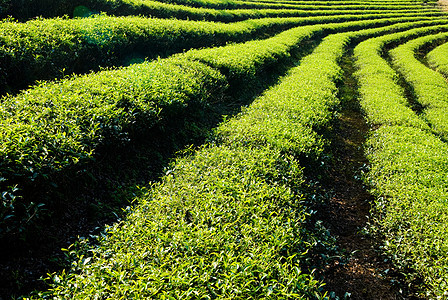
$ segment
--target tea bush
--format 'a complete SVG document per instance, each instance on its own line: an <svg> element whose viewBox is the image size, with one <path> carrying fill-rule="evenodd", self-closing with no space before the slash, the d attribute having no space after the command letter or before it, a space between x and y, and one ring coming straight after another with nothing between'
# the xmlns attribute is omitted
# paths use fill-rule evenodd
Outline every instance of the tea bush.
<svg viewBox="0 0 448 300"><path fill-rule="evenodd" d="M224 44L231 41L236 42L243 41L289 29L294 26L359 20L373 18L390 18L397 15L384 14L386 15L345 15L325 17L259 19L227 24L208 22L155 19L136 17L117 17L99 16L82 19L41 19L22 23L6 21L0 23L0 92L15 91L39 80L46 80L76 73L82 73L103 67L127 65L149 59L195 48Z"/></svg>
<svg viewBox="0 0 448 300"><path fill-rule="evenodd" d="M168 169L161 183L157 184L145 195L137 199L138 203L128 219L108 229L97 247L88 255L73 248L71 253L77 257L71 272L54 275L52 289L37 296L44 298L128 297L164 299L169 297L180 298L212 297L241 299L245 298L306 299L327 297L320 289L322 285L304 268L309 260L308 253L323 246L331 247L331 242L307 211L316 204L313 196L307 194L307 183L302 176L302 157L307 156L314 160L322 159L326 139L319 132L331 126L339 104L336 85L343 73L338 63L350 41L393 32L400 28L412 28L412 23L401 24L332 35L325 38L319 46L275 86L269 89L238 115L221 124L216 130L214 139L191 155L176 160ZM304 84L299 89L296 83L300 80Z"/></svg>
<svg viewBox="0 0 448 300"><path fill-rule="evenodd" d="M445 298L448 277L446 255L446 232L444 223L447 216L446 209L446 165L443 158L446 154L447 148L446 144L432 134L430 128L423 118L411 109L403 89L397 83L397 74L381 55L387 46L405 42L410 39L446 30L446 25L424 27L371 39L360 44L355 49L356 64L359 69L357 73L361 94L361 104L369 120L375 127L368 140L366 153L371 164L366 179L376 196L375 207L375 219L376 229L385 239L384 248L396 265L410 280L419 278L423 280L425 287L421 289L421 294L429 298ZM410 42L402 47L414 44ZM422 40L414 39L415 43Z"/></svg>
<svg viewBox="0 0 448 300"><path fill-rule="evenodd" d="M448 34L442 32L435 35L429 35L415 39L397 47L390 52L392 58L396 67L410 85L415 97L416 101L423 107L422 116L434 132L446 141L448 138L448 116L447 112L448 106L448 84L443 76L427 67L415 57L415 53L425 47L431 47L431 44L448 40Z"/></svg>

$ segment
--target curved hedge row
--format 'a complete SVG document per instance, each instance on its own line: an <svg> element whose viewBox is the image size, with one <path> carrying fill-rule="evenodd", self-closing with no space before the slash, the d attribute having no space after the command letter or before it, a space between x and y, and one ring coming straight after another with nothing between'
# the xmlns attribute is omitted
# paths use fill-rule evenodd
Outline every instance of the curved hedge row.
<svg viewBox="0 0 448 300"><path fill-rule="evenodd" d="M446 255L448 247L447 240L446 223L448 219L448 211L446 203L448 199L447 188L448 167L446 160L448 153L447 145L431 133L413 127L384 125L372 134L367 144L368 150L368 156L371 166L368 177L374 193L377 197L376 206L381 216L378 220L382 233L386 238L385 249L394 260L397 267L407 274L409 282L414 279L423 280L423 284L419 288L422 296L434 299L446 297L448 282L448 263Z"/></svg>
<svg viewBox="0 0 448 300"><path fill-rule="evenodd" d="M17 196L17 187L21 189L34 182L50 184L60 171L91 160L95 154L95 150L101 145L125 144L132 135L138 135L165 122L176 122L176 115L181 115L185 107L195 104L207 105L222 97L223 91L227 89L227 79L218 71L207 66L200 62L188 60L181 56L177 58L144 63L117 70L109 71L66 79L55 84L47 83L13 97L4 98L0 106L0 124L2 124L0 167L3 179L0 183L4 197L0 214L3 232L15 231L27 222L26 212L31 204L28 199L21 200ZM221 70L228 74L238 74L229 80L254 83L255 73L268 65L278 64L278 59L289 59L291 52L303 41L331 26L342 26L337 24L328 25L313 25L292 29L280 35L266 40L238 45L232 45L218 48L227 53L227 61L221 61ZM202 55L215 52L214 48L202 50ZM234 63L245 57L245 64ZM263 46L263 51L259 50L259 46Z"/></svg>
<svg viewBox="0 0 448 300"><path fill-rule="evenodd" d="M421 35L437 32L441 28L438 26L425 28L417 28L408 32L393 34L375 38L362 43L355 48L355 56L357 60L357 65L359 69L356 74L360 85L359 89L361 97L360 101L363 108L370 123L375 124L403 125L421 128L428 128L428 125L419 118L409 106L408 100L404 94L404 89L397 84L398 76L395 72L381 56L384 48L391 44L403 42L404 40ZM431 25L431 22L421 22L419 26ZM441 20L440 24L447 23Z"/></svg>
<svg viewBox="0 0 448 300"><path fill-rule="evenodd" d="M355 48L356 65L360 68L357 74L361 92L361 104L369 120L378 127L371 134L368 140L366 153L370 163L370 169L366 177L373 191L377 197L375 205L376 211L375 218L379 231L385 238L384 248L394 260L396 266L406 273L410 281L418 277L423 279L425 287L420 286L422 294L430 298L445 298L448 281L448 262L446 258L447 241L446 222L448 214L446 203L447 199L447 167L446 158L448 146L432 134L426 122L411 110L402 89L396 83L397 75L381 56L384 46L448 29L446 25L415 29L366 41ZM380 89L382 96L377 95Z"/></svg>
<svg viewBox="0 0 448 300"><path fill-rule="evenodd" d="M24 23L5 21L0 23L0 94L23 88L37 80L51 79L74 73L82 73L99 67L126 65L162 55L166 55L194 48L224 44L231 41L237 42L288 29L294 26L323 23L352 21L373 18L375 15L341 15L326 17L257 19L228 24L208 22L156 19L149 19L138 17L116 17L100 16L92 18L71 20L65 19L35 20ZM374 18L389 18L399 16L386 14Z"/></svg>
<svg viewBox="0 0 448 300"><path fill-rule="evenodd" d="M70 169L88 162L95 156L98 147L107 145L126 144L129 139L167 122L175 122L177 115L181 115L185 108L194 104L207 105L220 98L228 83L234 88L254 85L263 73L291 59L292 52L299 50L301 43L329 32L394 24L398 19L385 19L331 24L303 26L289 30L267 40L256 41L216 48L190 51L175 58L140 64L118 70L102 72L63 80L55 84L47 83L24 92L15 97L4 98L0 106L0 123L4 129L1 136L0 165L3 179L0 183L4 197L1 215L3 233L16 230L28 222L26 212L33 203L16 197L22 188L32 184L50 184L61 171ZM416 19L401 18L402 22ZM236 94L242 91L233 89Z"/></svg>
<svg viewBox="0 0 448 300"><path fill-rule="evenodd" d="M429 65L437 71L441 73L445 76L448 76L448 42L437 47L428 53L426 57L427 57L427 61Z"/></svg>
<svg viewBox="0 0 448 300"><path fill-rule="evenodd" d="M416 101L423 106L423 114L422 116L436 134L446 141L448 140L448 84L442 75L428 68L415 57L416 52L435 43L448 40L448 33L440 33L435 35L429 35L413 40L390 51L390 54L396 67L410 85L415 96Z"/></svg>
<svg viewBox="0 0 448 300"><path fill-rule="evenodd" d="M39 211L41 205L20 196L35 187L40 191L85 169L109 147L124 149L132 140L151 139L152 132L174 127L194 132L196 124L184 124L195 114L203 115L221 106L234 106L233 101L254 96L266 80L295 66L278 84L266 91L238 115L218 126L206 144L190 155L175 160L168 168L165 176L140 198L126 219L107 229L95 246L83 249L70 247L67 254L73 258L72 270L52 275L51 290L35 294L35 298L54 299L118 298L155 299L198 298L259 299L304 299L336 297L333 293L325 294L325 285L314 277L315 258L334 246L329 235L314 211L316 202L315 186L303 175L313 171L328 150L326 137L338 112L340 103L338 87L344 77L340 62L350 47L366 39L355 50L362 107L373 127L367 152L372 165L367 177L376 195L378 229L386 236L386 248L404 270L412 267L428 288L427 297L445 297L448 283L446 218L447 182L446 145L431 132L432 124L422 117L428 109L410 102L397 82L403 80L384 58L386 49L411 39L448 30L448 22L440 11L425 3L395 1L381 3L336 1L327 6L320 1L246 1L174 0L170 3L145 0L109 0L89 2L82 3L59 1L59 8L79 16L102 10L122 16L136 13L170 17L231 21L256 18L233 24L100 16L86 19L35 20L24 24L5 20L3 40L9 39L4 56L11 62L18 59L37 74L42 66L52 72L72 72L64 64L81 64L79 58L88 52L86 70L103 64L115 64L129 50L157 55L167 55L189 49L263 37L294 26L299 26L267 39L207 49L196 49L164 59L43 83L18 95L3 97L0 102L0 190L2 198L0 209L0 237L33 223L34 215L26 212ZM257 19L267 16L303 16L307 18ZM256 7L261 9L210 9L205 7ZM60 199L54 197L43 207L51 210ZM395 54L413 43L395 49ZM12 71L3 78L11 81Z"/></svg>
<svg viewBox="0 0 448 300"><path fill-rule="evenodd" d="M38 295L45 299L99 297L113 298L126 297L159 299L208 297L242 299L259 299L265 297L279 299L301 299L320 298L325 296L320 289L322 285L304 272L302 265L309 258L307 253L328 243L319 229L310 231L313 226L305 207L314 205L306 193L306 182L300 179L300 162L297 157L308 156L318 160L322 153L324 140L317 132L330 126L339 102L336 84L343 74L338 62L349 42L395 31L401 27L393 25L382 28L330 35L276 86L270 89L239 115L217 127L215 140L192 155L175 161L161 183L157 184L144 196L138 199L138 204L127 220L108 229L97 248L91 250L93 256L85 257L83 253L72 249L72 254L78 256L71 272L54 275L52 289ZM412 22L401 26L402 30L412 27ZM297 82L302 82L303 86L297 88ZM279 196L279 191L289 191Z"/></svg>
<svg viewBox="0 0 448 300"><path fill-rule="evenodd" d="M106 10L118 12L121 8L135 5L139 6L145 3L126 0L20 0L16 1L8 0L2 0L0 3L0 17L11 15L16 18L23 20L32 18L37 16L50 17L54 17L66 15L73 16L84 16ZM388 8L395 9L395 5L401 8L419 8L418 2L411 2L407 1L403 2L394 1L394 3L367 1L362 2L352 1L335 1L331 3L319 1L292 1L283 3L279 1L232 1L196 0L192 1L180 0L176 1L159 1L163 3L179 4L187 6L194 6L198 8L209 8L230 9L244 8L245 9L278 9L300 7L306 8L315 5L319 5L325 9L327 7L343 5L370 6L382 6L386 9Z"/></svg>
<svg viewBox="0 0 448 300"><path fill-rule="evenodd" d="M118 8L105 8L101 10L113 15L136 15L140 14L162 18L172 18L198 20L218 21L223 22L232 22L246 19L250 19L272 17L296 17L319 16L324 16L346 14L362 14L365 12L354 9L344 9L334 10L316 11L289 9L245 9L223 10L218 10L202 8L197 8L146 0L129 0L129 3L124 3ZM399 12L403 14L423 12L439 16L443 14L438 10L424 7L420 9L406 9ZM395 10L387 10L377 11L373 10L368 13L389 13L398 12Z"/></svg>
<svg viewBox="0 0 448 300"><path fill-rule="evenodd" d="M258 299L262 297L306 299L319 295L320 284L301 267L302 261L317 239L305 228L309 214L305 209L305 185L299 163L293 156L284 154L272 147L259 148L218 146L203 148L193 156L176 160L171 172L144 197L124 222L108 229L108 235L93 252L93 257L78 257L71 273L54 276L56 284L52 290L39 295L39 299L83 299L92 297L149 299L196 298Z"/></svg>
<svg viewBox="0 0 448 300"><path fill-rule="evenodd" d="M2 176L1 187L3 198L0 210L1 235L15 232L33 223L32 215L27 216L27 212L35 209L33 199L19 198L25 186L45 186L54 182L58 172L84 164L93 159L99 146L126 144L131 137L138 136L169 119L176 118L187 106L202 105L213 99L219 99L227 84L225 78L217 71L198 62L175 59L169 59L134 65L126 69L110 71L67 79L55 84L48 83L25 92L17 96L3 99L0 108L1 124L0 168ZM52 203L46 203L50 208Z"/></svg>
<svg viewBox="0 0 448 300"><path fill-rule="evenodd" d="M422 4L414 3L399 4L397 3L392 4L385 2L381 3L341 1L335 1L332 3L327 3L319 1L307 2L299 2L284 4L286 3L278 3L274 2L270 3L263 2L241 1L230 1L226 2L198 0L163 0L159 2L174 4L196 7L203 7L219 9L282 9L313 10L349 9L358 10L397 10L420 9Z"/></svg>
<svg viewBox="0 0 448 300"><path fill-rule="evenodd" d="M58 282L49 292L40 294L43 298L63 298L68 296L77 299L94 295L100 297L128 297L161 299L168 298L211 297L241 299L258 299L262 297L307 299L322 296L319 283L302 266L312 248L326 241L320 236L306 228L314 225L308 223L306 184L301 176L301 168L296 156L302 152L320 154L319 138L308 129L298 133L296 124L282 122L282 118L294 119L305 104L290 84L302 76L298 70L292 73L287 79L252 105L241 115L243 119L260 105L274 109L268 118L259 118L257 123L250 125L259 132L258 137L267 137L267 142L254 140L235 142L239 137L238 130L230 133L228 123L223 124L224 131L217 130L221 145L208 145L186 159L179 159L172 165L170 173L145 196L140 199L137 208L123 224L110 228L107 236L85 264L85 257L79 257L75 272L56 277ZM104 254L111 249L109 243L115 245L113 250L114 266L107 263L108 259ZM286 110L275 109L280 100L291 101ZM276 91L290 92L288 99L276 98ZM232 124L245 130L247 124L236 119ZM149 286L142 285L148 278L154 279ZM167 239L153 238L160 235L163 230ZM133 240L132 247L127 246L129 239ZM134 264L127 263L132 256ZM121 282L115 281L121 273ZM293 139L287 133L295 133ZM318 99L325 102L327 98Z"/></svg>
<svg viewBox="0 0 448 300"><path fill-rule="evenodd" d="M345 8L316 11L293 9L216 9L200 7L190 7L182 5L172 4L149 0L84 0L76 2L70 1L59 1L55 4L53 0L46 0L48 4L42 3L43 0L33 4L33 1L28 0L28 5L23 5L12 10L12 16L19 19L24 20L37 16L54 17L66 15L73 16L86 16L100 12L106 12L112 15L143 15L161 18L173 18L195 20L202 20L228 22L239 21L250 18L281 17L302 17L345 14L361 14L367 12L362 10ZM388 6L389 10L366 10L371 13L400 12L404 14L409 13L425 12L437 15L441 15L440 10L423 6L418 8L405 6L401 10L394 9L394 6ZM48 7L55 7L49 10ZM45 6L45 10L41 9Z"/></svg>

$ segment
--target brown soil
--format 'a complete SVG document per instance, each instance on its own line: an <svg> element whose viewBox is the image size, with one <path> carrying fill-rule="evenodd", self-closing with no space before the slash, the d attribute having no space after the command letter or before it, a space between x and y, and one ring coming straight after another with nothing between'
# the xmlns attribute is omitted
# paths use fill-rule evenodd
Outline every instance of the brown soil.
<svg viewBox="0 0 448 300"><path fill-rule="evenodd" d="M336 237L341 258L330 262L323 271L323 276L326 283L325 287L331 296L336 296L340 299L384 300L401 299L419 299L412 296L410 292L404 290L402 285L397 284L400 280L393 271L393 267L389 261L379 253L378 249L380 242L362 232L369 220L371 205L373 198L360 178L361 172L368 164L363 147L369 128L364 119L357 104L356 82L352 76L353 66L350 54L342 61L345 74L343 84L340 88L343 108L334 128L332 146L335 163L329 172L328 188L333 189L333 194L323 216L332 235Z"/></svg>
<svg viewBox="0 0 448 300"><path fill-rule="evenodd" d="M343 300L345 294L352 299L382 299L386 300L399 299L389 280L382 276L382 271L390 268L375 250L375 242L360 231L367 225L370 208L371 196L361 182L355 178L358 169L367 163L361 147L367 128L360 114L354 111L345 110L338 120L338 135L334 144L334 151L339 161L339 167L332 170L330 176L334 186L334 193L329 205L327 215L330 231L337 239L338 245L342 252L342 259L329 264L324 272L327 284L326 289L333 292Z"/></svg>

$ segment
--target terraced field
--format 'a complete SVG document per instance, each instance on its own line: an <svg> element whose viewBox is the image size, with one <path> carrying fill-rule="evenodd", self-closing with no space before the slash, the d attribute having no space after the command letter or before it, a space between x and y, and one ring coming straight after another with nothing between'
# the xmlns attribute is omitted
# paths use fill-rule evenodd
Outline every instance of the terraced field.
<svg viewBox="0 0 448 300"><path fill-rule="evenodd" d="M0 258L0 299L20 298L41 299L448 299L448 18L441 3L411 0L253 1L243 0L120 0L4 1L0 2L0 113Z"/></svg>

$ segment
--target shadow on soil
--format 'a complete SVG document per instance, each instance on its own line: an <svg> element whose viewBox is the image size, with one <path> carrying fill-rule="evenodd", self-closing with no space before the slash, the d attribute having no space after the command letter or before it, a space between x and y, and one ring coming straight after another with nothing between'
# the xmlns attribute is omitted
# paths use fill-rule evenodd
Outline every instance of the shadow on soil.
<svg viewBox="0 0 448 300"><path fill-rule="evenodd" d="M390 261L379 252L381 241L363 232L368 226L371 205L374 200L362 180L363 173L368 169L368 162L365 156L363 147L369 128L361 112L358 101L356 80L352 75L354 71L353 57L351 51L344 56L342 63L344 77L340 86L340 95L342 103L340 114L335 123L331 137L332 165L329 167L322 187L332 192L328 203L321 210L319 216L328 227L331 234L336 237L339 254L328 260L319 274L326 284L324 287L331 299L388 300L399 299L418 299L413 292L407 289L402 276L395 271Z"/></svg>

